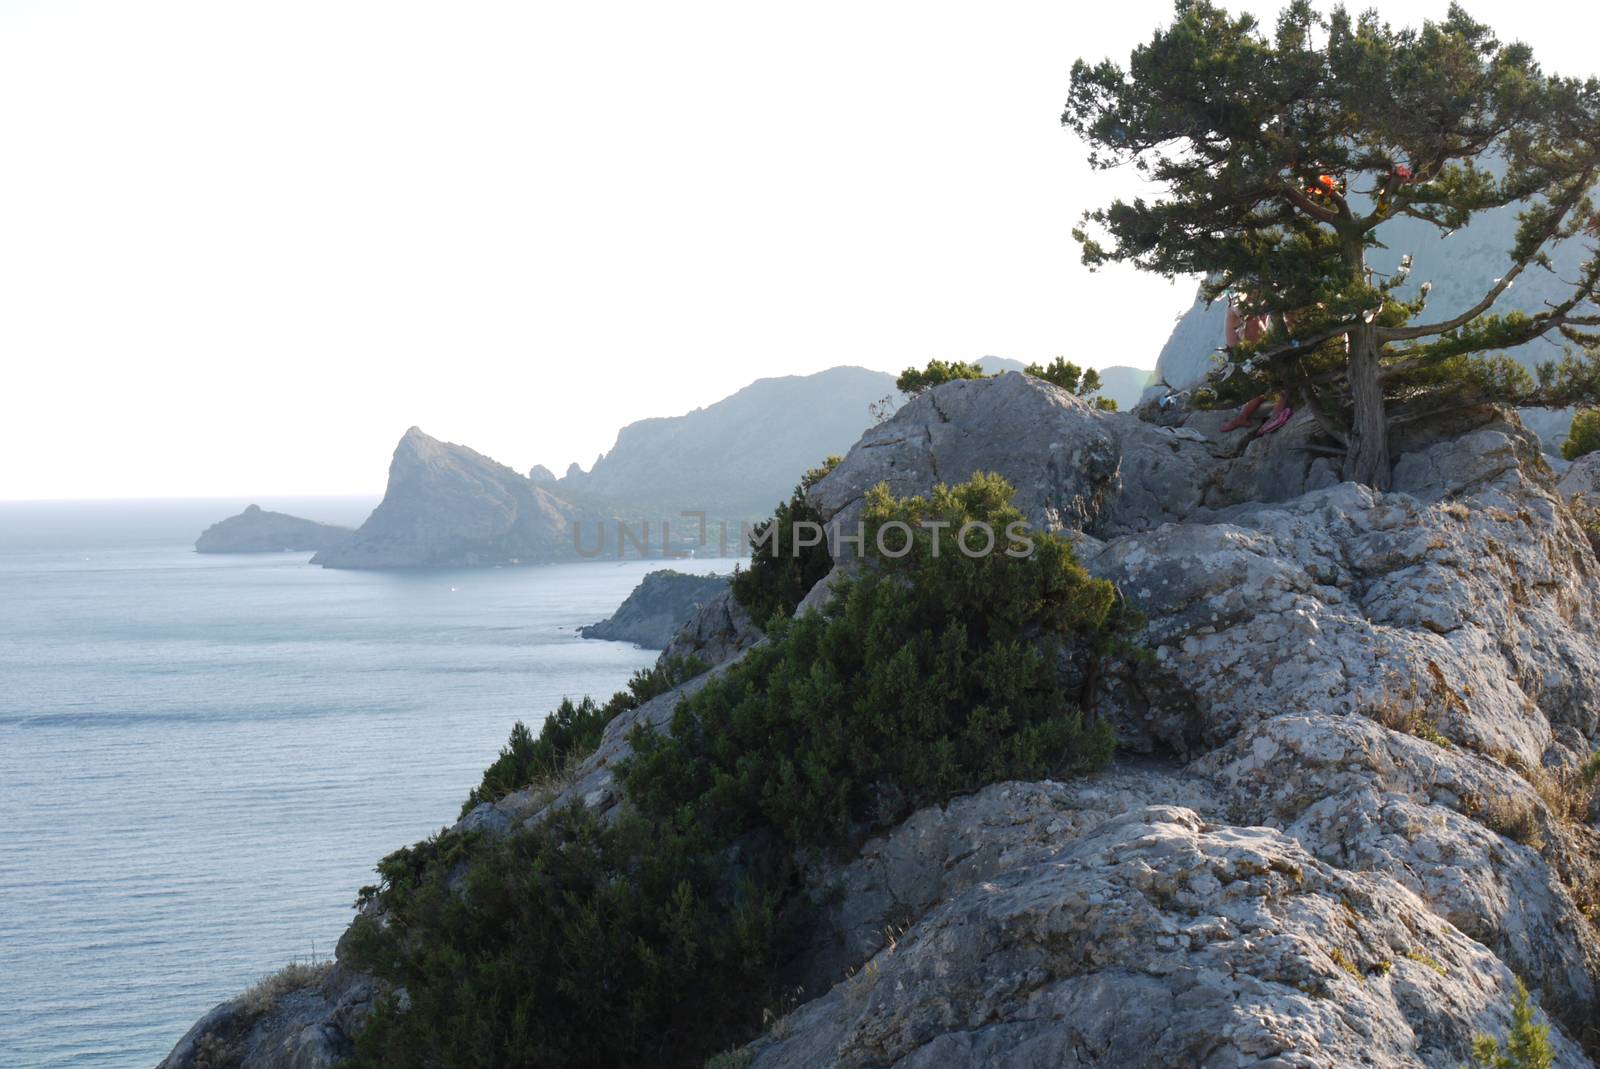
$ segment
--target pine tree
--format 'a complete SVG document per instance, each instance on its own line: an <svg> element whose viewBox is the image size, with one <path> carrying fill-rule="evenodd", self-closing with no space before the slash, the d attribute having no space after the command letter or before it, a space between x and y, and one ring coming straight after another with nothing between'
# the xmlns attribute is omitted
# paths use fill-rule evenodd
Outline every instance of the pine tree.
<svg viewBox="0 0 1600 1069"><path fill-rule="evenodd" d="M1390 28L1374 11L1354 18L1339 6L1324 18L1305 0L1290 3L1269 36L1250 15L1235 16L1205 0L1178 0L1174 22L1133 52L1128 65L1075 63L1064 124L1090 143L1093 167L1130 164L1161 193L1086 213L1076 234L1086 266L1123 262L1170 277L1202 274L1206 299L1226 297L1267 329L1229 352L1231 375L1220 399L1275 387L1290 390L1345 452L1345 476L1384 489L1390 484L1389 431L1396 425L1446 409L1489 401L1554 406L1594 401L1600 391L1600 257L1589 244L1586 264L1562 286L1563 298L1534 314L1493 312L1495 301L1528 269L1553 269L1548 252L1558 243L1600 236L1600 215L1591 196L1600 175L1600 83L1546 75L1525 44L1504 44L1457 6L1420 30ZM1498 278L1484 278L1482 300L1448 319L1427 316L1427 290L1404 297L1408 261L1386 279L1368 269L1367 252L1382 246L1386 222L1408 216L1450 233L1487 209L1521 204L1520 227ZM1502 351L1542 337L1566 342L1564 355L1531 375Z"/></svg>

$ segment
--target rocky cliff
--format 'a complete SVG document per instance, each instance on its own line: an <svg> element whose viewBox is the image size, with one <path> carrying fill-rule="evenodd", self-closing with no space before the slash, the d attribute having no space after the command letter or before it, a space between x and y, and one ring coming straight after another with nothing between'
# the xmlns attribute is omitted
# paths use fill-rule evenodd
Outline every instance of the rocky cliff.
<svg viewBox="0 0 1600 1069"><path fill-rule="evenodd" d="M1465 1063L1475 1034L1505 1035L1516 977L1530 987L1563 1069L1593 1065L1600 994L1600 857L1590 759L1600 741L1600 568L1582 527L1516 415L1484 411L1401 442L1392 493L1337 482L1300 420L1268 439L1218 435L1215 414L1187 414L1167 428L1093 410L1045 383L1011 375L936 387L866 434L810 497L825 516L850 522L865 489L882 480L906 494L986 470L1006 476L1033 522L1074 533L1082 560L1144 611L1147 656L1100 680L1093 708L1116 726L1124 753L1113 770L1071 783L1003 783L925 811L813 874L834 896L793 969L801 1000L738 1056L753 1069L992 1067L1363 1066L1441 1069ZM247 1066L326 1065L359 1026L363 979L337 970L294 1011L244 1020L236 1003L218 1007L205 1026L231 1036ZM604 814L620 805L612 770L635 723L663 724L701 677L618 718L560 793L517 793L469 812L460 827L495 834L573 800ZM194 1033L165 1065L193 1066ZM721 634L731 656L758 636ZM712 631L708 604L685 631Z"/></svg>
<svg viewBox="0 0 1600 1069"><path fill-rule="evenodd" d="M648 649L665 649L678 632L696 613L699 608L729 589L729 576L695 575L664 569L647 574L610 618L578 628L582 637L634 643Z"/></svg>
<svg viewBox="0 0 1600 1069"><path fill-rule="evenodd" d="M438 441L414 426L405 433L394 452L384 499L350 539L318 553L311 562L334 568L393 568L517 564L575 556L573 525L593 518L528 478L464 446Z"/></svg>
<svg viewBox="0 0 1600 1069"><path fill-rule="evenodd" d="M322 523L285 514L261 509L259 505L251 504L241 513L218 522L205 530L195 542L195 551L202 553L245 553L291 551L319 551L341 545L354 534L350 528Z"/></svg>

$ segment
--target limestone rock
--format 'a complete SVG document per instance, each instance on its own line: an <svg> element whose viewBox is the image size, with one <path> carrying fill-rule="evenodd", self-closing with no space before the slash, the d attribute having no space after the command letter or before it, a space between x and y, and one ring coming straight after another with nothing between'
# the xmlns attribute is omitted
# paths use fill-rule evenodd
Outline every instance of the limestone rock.
<svg viewBox="0 0 1600 1069"><path fill-rule="evenodd" d="M370 1010L375 991L373 980L336 964L307 985L264 994L261 989L275 985L273 980L264 981L260 988L215 1007L191 1028L156 1069L210 1069L215 1066L234 1065L252 1069L335 1069L354 1053L350 1037L356 1034Z"/></svg>
<svg viewBox="0 0 1600 1069"><path fill-rule="evenodd" d="M515 564L575 557L574 524L589 522L584 512L516 472L464 446L438 441L412 426L396 447L383 500L350 540L318 553L312 562L333 568L394 568Z"/></svg>
<svg viewBox="0 0 1600 1069"><path fill-rule="evenodd" d="M729 577L684 574L667 568L647 574L612 616L605 620L578 628L582 637L634 643L648 649L664 649L683 625L692 619L701 606L729 589Z"/></svg>
<svg viewBox="0 0 1600 1069"><path fill-rule="evenodd" d="M1585 454L1572 462L1561 475L1558 485L1558 492L1569 502L1580 494L1591 504L1600 505L1600 452Z"/></svg>
<svg viewBox="0 0 1600 1069"><path fill-rule="evenodd" d="M1472 1034L1506 1032L1513 975L1485 949L1428 911L1423 902L1385 874L1345 871L1314 858L1290 836L1268 828L1219 826L1180 806L1152 805L1121 814L1087 830L1032 828L1052 846L954 893L825 995L797 1009L750 1048L752 1069L815 1069L819 1067L1120 1067L1367 1066L1437 1069L1466 1061ZM1556 1065L1577 1069L1590 1064L1575 1044L1555 1033Z"/></svg>
<svg viewBox="0 0 1600 1069"><path fill-rule="evenodd" d="M201 553L239 553L320 551L338 546L349 540L353 533L350 528L322 523L285 514L261 509L259 505L251 504L241 513L218 522L205 530L195 542L195 551Z"/></svg>
<svg viewBox="0 0 1600 1069"><path fill-rule="evenodd" d="M1260 439L1245 430L1224 436L1218 429L1227 416L1220 413L1192 413L1181 426L1160 426L1127 413L1100 413L1058 387L1013 372L992 379L954 381L923 392L884 423L869 430L831 473L812 488L809 499L830 526L830 537L855 534L867 490L882 482L897 496L927 492L936 482L960 483L978 472L997 472L1016 488L1014 502L1032 525L1048 530L1075 530L1099 537L1149 529L1256 500L1283 500L1334 481L1332 466L1307 448L1315 424L1302 415L1276 434ZM847 559L854 551L847 544L834 556Z"/></svg>
<svg viewBox="0 0 1600 1069"><path fill-rule="evenodd" d="M673 636L663 651L662 660L678 657L695 656L709 665L722 664L762 639L762 633L732 594L731 589L714 595L699 605L692 616Z"/></svg>

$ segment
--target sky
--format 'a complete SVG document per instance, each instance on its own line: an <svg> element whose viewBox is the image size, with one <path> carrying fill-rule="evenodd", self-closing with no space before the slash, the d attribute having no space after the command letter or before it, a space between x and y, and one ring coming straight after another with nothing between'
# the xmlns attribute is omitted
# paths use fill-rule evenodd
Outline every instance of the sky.
<svg viewBox="0 0 1600 1069"><path fill-rule="evenodd" d="M393 444L411 424L517 467L590 465L624 423L708 405L757 378L854 364L885 370L983 354L1150 367L1194 285L1081 265L1069 232L1081 213L1132 189L1127 172L1091 173L1059 120L1074 59L1122 58L1171 15L1169 2L842 2L412 3L405 0L0 0L0 499L381 493ZM1492 0L1466 5L1508 38L1526 39L1549 71L1594 74L1600 61L1569 3ZM1442 16L1446 3L1386 0L1382 11L1395 24ZM1270 17L1277 3L1238 4Z"/></svg>

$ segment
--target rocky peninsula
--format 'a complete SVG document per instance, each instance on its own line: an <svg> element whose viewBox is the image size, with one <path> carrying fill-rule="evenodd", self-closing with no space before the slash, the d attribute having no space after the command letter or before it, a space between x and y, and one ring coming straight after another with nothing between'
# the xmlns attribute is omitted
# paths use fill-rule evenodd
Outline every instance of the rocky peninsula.
<svg viewBox="0 0 1600 1069"><path fill-rule="evenodd" d="M647 649L664 649L701 606L727 591L730 581L728 576L686 574L668 568L648 573L610 618L580 628L579 633L586 638L630 642Z"/></svg>

